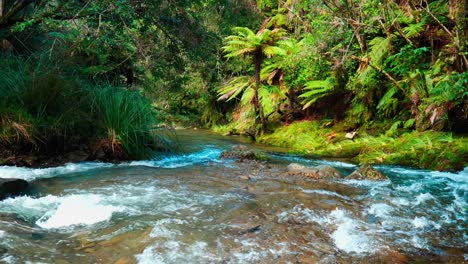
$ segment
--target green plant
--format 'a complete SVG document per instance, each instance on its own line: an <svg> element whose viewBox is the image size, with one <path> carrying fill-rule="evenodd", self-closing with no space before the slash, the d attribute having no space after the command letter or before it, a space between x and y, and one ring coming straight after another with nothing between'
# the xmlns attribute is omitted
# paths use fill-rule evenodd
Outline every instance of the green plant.
<svg viewBox="0 0 468 264"><path fill-rule="evenodd" d="M92 110L96 117L95 121L99 126L99 131L104 134L110 145L114 151L121 147L123 148L130 158L147 158L151 156L151 149L148 145L151 143L152 139L150 131L155 124L154 113L150 101L141 96L138 92L129 91L124 89L114 87L110 85L100 85L89 90L92 103Z"/></svg>

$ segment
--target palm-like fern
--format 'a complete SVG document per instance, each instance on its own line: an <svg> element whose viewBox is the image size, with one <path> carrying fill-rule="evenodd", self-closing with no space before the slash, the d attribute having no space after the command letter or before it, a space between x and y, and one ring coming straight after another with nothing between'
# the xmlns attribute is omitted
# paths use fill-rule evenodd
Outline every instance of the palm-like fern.
<svg viewBox="0 0 468 264"><path fill-rule="evenodd" d="M252 58L252 62L254 66L254 76L255 86L252 81L246 82L245 76L243 79L236 79L230 82L230 85L221 88L220 93L224 94L219 99L231 99L237 96L240 92L245 91L249 88L253 89L253 95L250 101L253 105L256 113L256 123L261 125L260 129L256 129L257 134L261 133L266 130L266 123L264 111L259 96L259 91L261 88L261 70L263 62L266 58L270 58L275 55L281 54L285 54L285 51L276 45L277 41L286 34L286 31L282 29L275 29L271 30L265 28L255 33L248 28L242 27L235 27L233 30L235 34L225 38L225 45L222 49L226 53L225 57L228 58L239 57L243 56L244 57L248 56Z"/></svg>
<svg viewBox="0 0 468 264"><path fill-rule="evenodd" d="M334 89L336 82L335 78L331 77L328 78L324 80L317 80L306 83L305 88L306 92L305 92L298 97L300 97L304 99L304 104L303 109L305 109L309 107L314 103L321 98L326 96L332 93Z"/></svg>

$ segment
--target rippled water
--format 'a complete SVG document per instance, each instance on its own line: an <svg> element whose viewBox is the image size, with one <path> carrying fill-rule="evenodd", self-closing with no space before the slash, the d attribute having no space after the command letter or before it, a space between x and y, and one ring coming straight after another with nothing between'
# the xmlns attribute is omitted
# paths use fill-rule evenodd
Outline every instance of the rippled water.
<svg viewBox="0 0 468 264"><path fill-rule="evenodd" d="M179 140L186 150L185 154L170 155L150 161L142 161L116 165L97 163L68 164L62 167L43 169L0 167L0 177L33 180L29 195L0 201L0 262L13 263L115 263L279 263L403 263L407 262L464 263L468 262L468 227L467 223L468 169L458 173L448 173L384 166L376 167L390 177L390 181L379 183L355 180L315 181L285 176L287 164L294 162L312 166L320 164L332 165L347 175L355 169L356 165L335 161L310 160L281 153L271 153L272 161L265 163L241 163L217 159L221 152L236 143L227 139L205 133L192 133L182 132Z"/></svg>

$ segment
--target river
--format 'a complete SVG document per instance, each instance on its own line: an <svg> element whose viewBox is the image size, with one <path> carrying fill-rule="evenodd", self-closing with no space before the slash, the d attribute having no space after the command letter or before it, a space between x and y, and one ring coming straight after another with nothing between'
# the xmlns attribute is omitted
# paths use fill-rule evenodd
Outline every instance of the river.
<svg viewBox="0 0 468 264"><path fill-rule="evenodd" d="M91 163L69 164L56 168L36 169L0 166L0 177L25 179L32 182L28 196L9 198L0 202L0 262L11 263L266 263L468 263L468 168L458 173L438 172L391 166L375 166L389 177L390 181L376 182L343 179L330 181L317 181L285 176L286 166L292 162L310 166L331 165L347 175L358 167L352 163L310 159L259 146L254 147L268 151L271 161L260 163L219 160L220 154L240 141L200 131L196 132L178 131L178 143L184 151L177 154L165 154L152 160L115 164Z"/></svg>

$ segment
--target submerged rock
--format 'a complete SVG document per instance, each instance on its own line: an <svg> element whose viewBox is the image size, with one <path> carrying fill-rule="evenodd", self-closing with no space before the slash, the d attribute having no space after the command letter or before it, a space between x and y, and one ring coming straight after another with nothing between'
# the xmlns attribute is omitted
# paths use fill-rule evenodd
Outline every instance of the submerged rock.
<svg viewBox="0 0 468 264"><path fill-rule="evenodd" d="M235 159L240 161L249 160L265 160L266 156L258 152L252 150L247 147L248 146L242 145L235 145L229 151L225 151L221 154L220 158L223 159Z"/></svg>
<svg viewBox="0 0 468 264"><path fill-rule="evenodd" d="M388 180L388 177L374 168L370 165L369 164L365 164L360 167L360 168L356 170L347 177L347 179L365 180L382 181Z"/></svg>
<svg viewBox="0 0 468 264"><path fill-rule="evenodd" d="M315 179L331 179L342 178L345 176L344 175L334 168L330 166L322 165L315 167L307 167L299 164L293 163L289 165L288 166L288 172L287 174L291 176L297 176Z"/></svg>
<svg viewBox="0 0 468 264"><path fill-rule="evenodd" d="M0 178L0 200L2 200L8 197L15 196L22 194L26 189L28 186L28 182L24 180L20 179L10 178L12 179L4 179Z"/></svg>

